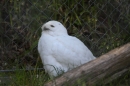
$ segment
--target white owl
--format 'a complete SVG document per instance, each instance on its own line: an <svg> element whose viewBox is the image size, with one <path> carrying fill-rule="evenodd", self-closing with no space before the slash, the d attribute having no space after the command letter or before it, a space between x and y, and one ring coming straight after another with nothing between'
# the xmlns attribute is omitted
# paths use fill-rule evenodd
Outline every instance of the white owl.
<svg viewBox="0 0 130 86"><path fill-rule="evenodd" d="M51 76L49 77L53 77L57 76L62 73L72 69L83 64L88 62L94 59L96 59L95 58L89 49L85 46L83 42L81 42L78 38L71 36L69 36L66 29L60 22L56 21L53 20L46 23L42 26L42 34L39 40L38 45L38 51L40 55L45 71Z"/></svg>

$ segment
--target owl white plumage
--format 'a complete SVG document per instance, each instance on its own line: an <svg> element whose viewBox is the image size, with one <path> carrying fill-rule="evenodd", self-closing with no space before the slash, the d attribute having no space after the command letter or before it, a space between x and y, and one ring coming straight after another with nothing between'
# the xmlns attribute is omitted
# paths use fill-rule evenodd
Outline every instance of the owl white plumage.
<svg viewBox="0 0 130 86"><path fill-rule="evenodd" d="M43 65L45 70L50 76L51 77L57 76L63 72L67 72L67 71L72 69L83 64L88 62L94 59L96 59L95 58L89 49L85 46L83 42L81 42L78 38L71 36L69 36L66 29L60 22L56 21L53 20L46 23L42 26L42 34L39 40L38 45L38 51L40 55Z"/></svg>

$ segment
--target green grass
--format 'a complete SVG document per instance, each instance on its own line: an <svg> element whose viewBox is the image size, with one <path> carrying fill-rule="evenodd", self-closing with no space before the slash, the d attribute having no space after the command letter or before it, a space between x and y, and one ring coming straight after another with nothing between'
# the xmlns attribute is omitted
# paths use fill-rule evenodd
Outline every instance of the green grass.
<svg viewBox="0 0 130 86"><path fill-rule="evenodd" d="M41 71L37 70L33 70L27 71L23 69L24 70L17 70L13 72L3 73L0 74L0 77L3 77L1 76L5 77L5 76L9 78L10 76L10 79L6 82L1 82L0 85L7 86L5 85L10 86L43 86L45 82L49 81L50 79L48 75L49 74L47 74L43 71L39 70Z"/></svg>

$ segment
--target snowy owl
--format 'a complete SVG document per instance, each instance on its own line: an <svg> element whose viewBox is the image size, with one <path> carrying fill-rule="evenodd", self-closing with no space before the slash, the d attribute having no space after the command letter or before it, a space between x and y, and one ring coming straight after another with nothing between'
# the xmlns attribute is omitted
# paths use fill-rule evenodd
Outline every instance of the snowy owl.
<svg viewBox="0 0 130 86"><path fill-rule="evenodd" d="M60 22L56 21L53 20L46 23L42 26L42 34L39 40L38 45L38 51L40 55L45 71L49 74L50 77L54 77L57 76L62 73L72 69L83 64L88 62L94 59L96 59L95 58L89 49L85 46L83 42L81 42L78 38L71 36L68 35L67 30Z"/></svg>

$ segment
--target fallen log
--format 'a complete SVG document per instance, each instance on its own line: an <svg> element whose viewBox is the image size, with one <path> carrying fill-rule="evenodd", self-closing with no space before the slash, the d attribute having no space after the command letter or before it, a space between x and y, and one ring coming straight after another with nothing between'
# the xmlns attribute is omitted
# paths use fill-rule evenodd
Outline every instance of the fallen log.
<svg viewBox="0 0 130 86"><path fill-rule="evenodd" d="M105 82L103 83L108 83L108 82L113 80L119 77L123 74L129 71L130 69L130 43L127 44L121 47L115 49L103 55L96 59L78 67L70 71L69 71L61 76L52 81L49 82L44 85L45 86L75 86L74 84L76 83L76 85L78 81L82 81L83 80L87 86L89 85L90 86L94 84L96 84L100 83L98 82L103 80Z"/></svg>

